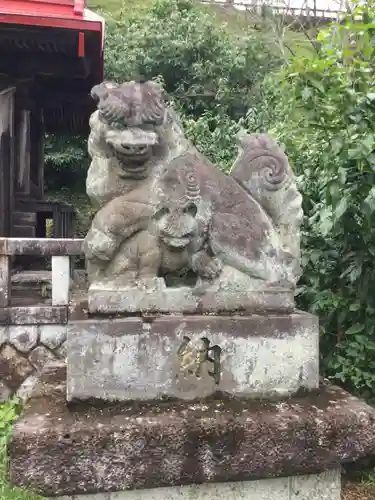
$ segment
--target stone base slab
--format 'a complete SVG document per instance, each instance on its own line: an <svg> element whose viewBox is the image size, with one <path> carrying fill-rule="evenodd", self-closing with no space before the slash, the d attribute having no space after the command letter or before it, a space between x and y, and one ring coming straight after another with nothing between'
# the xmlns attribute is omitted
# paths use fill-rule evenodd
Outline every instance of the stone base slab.
<svg viewBox="0 0 375 500"><path fill-rule="evenodd" d="M341 500L341 482L340 469L320 474L305 476L297 476L286 478L269 479L257 481L247 481L231 483L219 483L163 488L127 491L112 493L104 493L75 496L54 497L54 500L216 500L220 498L227 500Z"/></svg>
<svg viewBox="0 0 375 500"><path fill-rule="evenodd" d="M324 386L310 395L278 403L240 400L210 399L195 403L171 402L127 406L115 405L96 408L81 405L68 409L65 398L65 368L46 370L23 415L15 425L9 449L11 482L15 485L27 488L44 496L63 496L210 483L244 481L315 474L339 468L340 464L352 461L375 452L375 409L336 387ZM142 493L132 492L133 497Z"/></svg>
<svg viewBox="0 0 375 500"><path fill-rule="evenodd" d="M91 314L125 314L142 312L155 313L172 313L195 314L243 311L249 313L260 313L271 312L290 313L295 309L294 290L276 289L254 290L250 288L243 288L237 289L228 284L224 287L215 289L183 287L174 288L166 286L163 279L153 279L151 286L126 288L101 284L93 284L89 287L88 296L88 306Z"/></svg>
<svg viewBox="0 0 375 500"><path fill-rule="evenodd" d="M168 397L192 400L212 394L218 391L240 397L277 397L295 394L300 388L315 389L319 384L319 330L317 318L304 312L289 315L212 316L166 316L142 318L100 319L72 322L68 324L67 389L67 401L77 400L96 399L115 401L150 400Z"/></svg>

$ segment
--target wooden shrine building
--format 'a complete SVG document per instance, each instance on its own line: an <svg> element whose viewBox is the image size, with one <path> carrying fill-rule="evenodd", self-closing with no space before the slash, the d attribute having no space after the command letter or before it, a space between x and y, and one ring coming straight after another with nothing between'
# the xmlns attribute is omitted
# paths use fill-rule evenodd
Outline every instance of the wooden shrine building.
<svg viewBox="0 0 375 500"><path fill-rule="evenodd" d="M43 201L44 183L44 134L70 133L75 134L87 134L89 117L93 104L89 95L91 87L103 80L103 50L104 22L102 18L86 9L84 0L0 0L0 237L45 237L46 219L53 218L53 237L71 237L74 208L62 202Z"/></svg>

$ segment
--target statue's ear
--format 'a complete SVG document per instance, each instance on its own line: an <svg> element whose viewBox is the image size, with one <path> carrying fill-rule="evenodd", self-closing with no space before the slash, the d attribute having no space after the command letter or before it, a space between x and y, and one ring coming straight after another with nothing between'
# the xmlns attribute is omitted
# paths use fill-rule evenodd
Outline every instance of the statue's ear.
<svg viewBox="0 0 375 500"><path fill-rule="evenodd" d="M90 94L97 105L101 99L102 100L108 98L110 90L118 87L118 84L108 81L109 82L103 81L103 82L93 87Z"/></svg>
<svg viewBox="0 0 375 500"><path fill-rule="evenodd" d="M191 202L184 208L183 212L188 214L194 217L196 216L197 212L197 205L193 202Z"/></svg>
<svg viewBox="0 0 375 500"><path fill-rule="evenodd" d="M237 134L237 136L236 137L238 146L242 148L243 149L247 146L250 138L251 137L248 133L244 128L241 128Z"/></svg>

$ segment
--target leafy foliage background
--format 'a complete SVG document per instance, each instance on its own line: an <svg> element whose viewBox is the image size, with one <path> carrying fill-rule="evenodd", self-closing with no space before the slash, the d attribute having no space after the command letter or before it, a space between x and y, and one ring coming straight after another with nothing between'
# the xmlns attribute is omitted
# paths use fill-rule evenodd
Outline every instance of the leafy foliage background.
<svg viewBox="0 0 375 500"><path fill-rule="evenodd" d="M372 292L375 285L374 257L375 253L375 82L373 77L375 66L375 7L371 2L364 6L356 8L353 14L321 31L318 37L320 46L314 57L293 59L272 79L267 79L269 108L274 110L269 123L270 130L284 145L298 176L303 195L306 218L303 235L303 255L304 273L300 284L298 299L300 307L320 316L322 332L321 344L323 373L370 400L375 400L375 304Z"/></svg>
<svg viewBox="0 0 375 500"><path fill-rule="evenodd" d="M267 31L247 31L243 29L238 34L215 22L214 17L190 0L158 0L135 12L124 9L114 18L109 18L106 39L105 78L121 81L140 77L157 79L163 83L173 104L182 115L187 134L200 150L222 169L228 170L236 154L235 134L241 126L251 131L270 131L286 149L304 197L303 257L304 273L299 286L297 299L300 307L318 315L321 321L321 366L324 375L375 402L375 299L373 293L375 285L374 263L375 251L375 79L375 8L372 0L342 21L321 29L312 51L292 55L278 39L276 44ZM51 196L69 199L79 210L78 236L84 235L94 213L85 196L85 177L88 164L85 138L47 138L46 188Z"/></svg>

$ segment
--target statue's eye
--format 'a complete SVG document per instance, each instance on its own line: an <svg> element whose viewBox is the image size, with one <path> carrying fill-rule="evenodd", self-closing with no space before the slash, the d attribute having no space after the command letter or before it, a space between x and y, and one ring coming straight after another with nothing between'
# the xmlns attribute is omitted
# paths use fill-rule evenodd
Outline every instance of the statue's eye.
<svg viewBox="0 0 375 500"><path fill-rule="evenodd" d="M185 208L184 206L183 212L192 216L195 217L197 213L197 207L195 203L189 203Z"/></svg>

